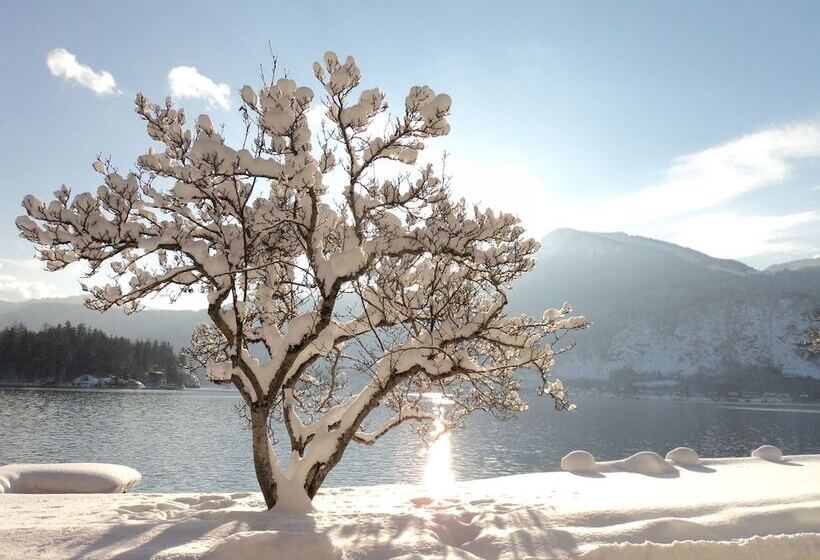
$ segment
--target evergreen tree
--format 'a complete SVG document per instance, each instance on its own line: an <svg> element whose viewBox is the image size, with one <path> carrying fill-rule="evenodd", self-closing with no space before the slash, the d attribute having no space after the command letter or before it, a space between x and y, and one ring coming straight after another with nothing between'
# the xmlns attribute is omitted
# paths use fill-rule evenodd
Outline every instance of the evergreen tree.
<svg viewBox="0 0 820 560"><path fill-rule="evenodd" d="M40 331L34 333L21 325L13 325L0 331L0 381L19 383L35 383L52 382L65 385L85 373L105 378L112 375L144 381L146 372L152 369L158 369L165 372L169 383L180 384L181 380L178 369L179 358L169 343L154 341L134 341L121 337L112 337L96 329L90 329L83 324L75 326L69 322L55 326L44 325Z"/></svg>

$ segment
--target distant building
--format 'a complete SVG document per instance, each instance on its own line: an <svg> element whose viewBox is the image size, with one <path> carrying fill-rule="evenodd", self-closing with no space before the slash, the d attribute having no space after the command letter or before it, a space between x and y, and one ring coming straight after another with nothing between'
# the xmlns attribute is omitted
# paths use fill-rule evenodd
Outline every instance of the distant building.
<svg viewBox="0 0 820 560"><path fill-rule="evenodd" d="M155 370L154 371L150 371L145 374L146 387L152 388L156 388L163 387L167 385L167 378L165 373L161 371Z"/></svg>
<svg viewBox="0 0 820 560"><path fill-rule="evenodd" d="M100 384L99 380L94 376L86 374L76 378L72 380L71 385L73 386L87 388L94 387L98 387Z"/></svg>
<svg viewBox="0 0 820 560"><path fill-rule="evenodd" d="M188 388L200 388L201 386L199 379L193 374L189 372L185 372L183 376L183 387Z"/></svg>
<svg viewBox="0 0 820 560"><path fill-rule="evenodd" d="M145 385L137 380L129 378L123 378L115 375L109 376L111 377L104 378L99 381L100 386L105 388L132 389L144 389Z"/></svg>
<svg viewBox="0 0 820 560"><path fill-rule="evenodd" d="M130 378L126 380L126 388L133 389L144 389L145 385L141 382L138 380Z"/></svg>

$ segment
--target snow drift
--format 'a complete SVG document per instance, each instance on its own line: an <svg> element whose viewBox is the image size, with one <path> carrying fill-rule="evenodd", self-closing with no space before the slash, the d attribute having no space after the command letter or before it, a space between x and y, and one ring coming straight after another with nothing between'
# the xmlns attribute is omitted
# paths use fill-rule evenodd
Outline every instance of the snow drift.
<svg viewBox="0 0 820 560"><path fill-rule="evenodd" d="M43 494L84 493L121 493L137 486L141 480L141 474L134 469L126 466L100 463L58 463L56 464L13 464L0 467L0 493Z"/></svg>

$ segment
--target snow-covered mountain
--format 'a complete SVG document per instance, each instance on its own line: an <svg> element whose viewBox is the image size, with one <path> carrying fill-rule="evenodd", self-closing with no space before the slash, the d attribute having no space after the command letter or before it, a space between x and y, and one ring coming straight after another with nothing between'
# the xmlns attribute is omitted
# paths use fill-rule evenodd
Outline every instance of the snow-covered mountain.
<svg viewBox="0 0 820 560"><path fill-rule="evenodd" d="M683 373L733 371L751 368L775 368L787 373L820 376L820 363L804 359L795 346L808 325L807 313L820 306L820 267L783 265L761 272L736 261L716 258L666 242L618 233L590 233L564 229L554 231L543 239L536 268L516 285L511 296L511 312L536 314L567 301L593 322L592 328L577 335L577 347L560 358L555 374L562 376L607 376L610 372L626 368L641 372ZM68 320L87 324L114 335L167 340L178 349L189 343L191 331L197 323L207 319L204 312L148 310L129 316L115 310L103 314L83 308L81 297L12 303L0 302L0 328L17 322L35 328Z"/></svg>
<svg viewBox="0 0 820 560"><path fill-rule="evenodd" d="M586 315L593 323L592 328L576 336L577 347L559 359L557 375L605 377L614 370L627 369L639 372L684 373L776 369L788 374L806 374L820 377L820 365L801 354L796 345L808 325L807 313L820 306L820 267L788 267L763 273L736 261L716 258L674 244L617 233L591 233L564 229L554 231L543 239L536 269L517 284L511 298L512 311L532 313L570 301L576 312Z"/></svg>

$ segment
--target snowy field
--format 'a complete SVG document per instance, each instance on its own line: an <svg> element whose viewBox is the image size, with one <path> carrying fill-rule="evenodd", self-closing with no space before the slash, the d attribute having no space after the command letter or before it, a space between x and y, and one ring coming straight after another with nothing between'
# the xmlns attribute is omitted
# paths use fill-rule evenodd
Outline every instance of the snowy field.
<svg viewBox="0 0 820 560"><path fill-rule="evenodd" d="M0 557L4 559L39 558L108 558L223 559L248 558L321 560L330 559L537 559L566 558L599 559L820 559L820 455L803 455L774 460L760 458L706 459L693 466L660 467L647 456L631 461L600 463L597 473L550 472L458 483L436 494L417 486L380 486L327 489L315 500L316 512L303 517L264 512L260 494L137 494L64 495L0 494ZM576 457L574 468L584 466Z"/></svg>

